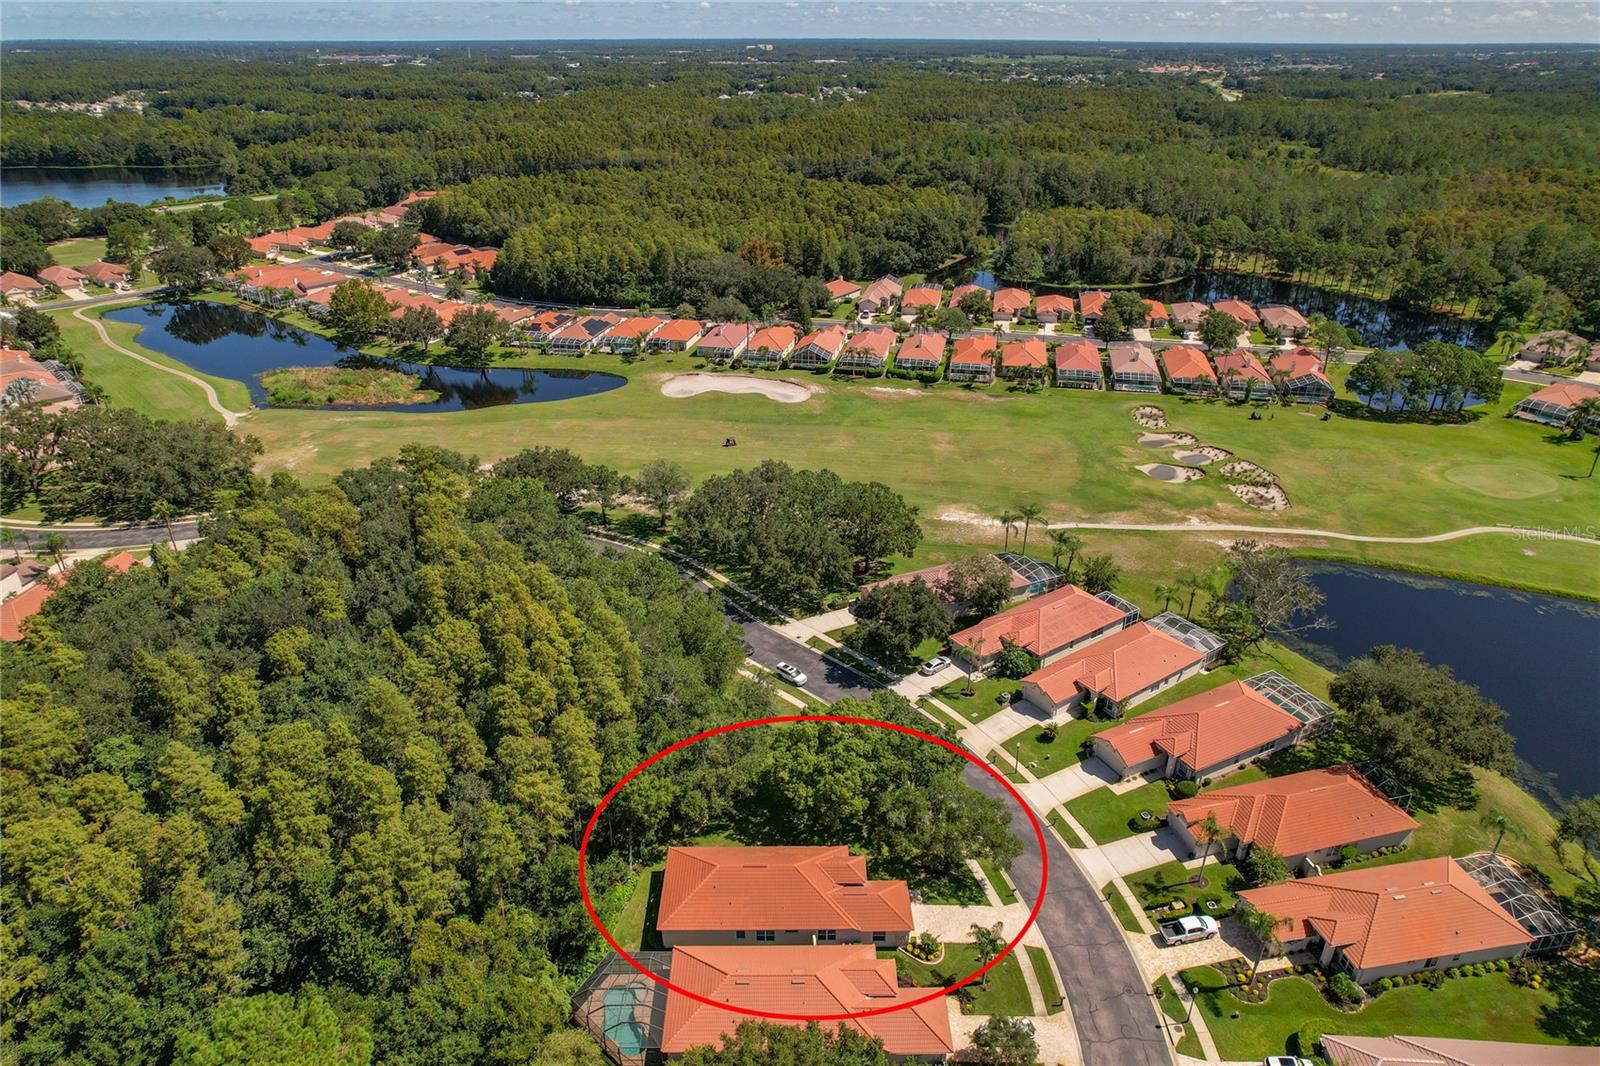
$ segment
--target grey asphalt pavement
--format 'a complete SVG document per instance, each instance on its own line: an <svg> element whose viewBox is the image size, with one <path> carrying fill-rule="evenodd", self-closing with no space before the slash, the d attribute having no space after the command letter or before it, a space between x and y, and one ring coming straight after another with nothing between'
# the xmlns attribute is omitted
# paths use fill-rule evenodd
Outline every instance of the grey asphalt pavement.
<svg viewBox="0 0 1600 1066"><path fill-rule="evenodd" d="M157 523L99 527L29 527L5 526L16 534L19 546L28 547L36 545L47 533L58 533L66 540L69 550L92 550L148 547L168 539L168 531L165 525ZM172 537L180 541L197 538L198 520L174 521L172 528Z"/></svg>

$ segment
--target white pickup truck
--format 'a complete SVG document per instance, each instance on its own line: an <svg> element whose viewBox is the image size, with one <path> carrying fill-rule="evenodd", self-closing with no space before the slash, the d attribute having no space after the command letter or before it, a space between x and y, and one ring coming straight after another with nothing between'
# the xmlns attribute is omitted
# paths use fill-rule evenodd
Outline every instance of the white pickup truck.
<svg viewBox="0 0 1600 1066"><path fill-rule="evenodd" d="M1162 923L1159 927L1160 934L1164 942L1170 946L1205 940L1217 936L1219 932L1219 923L1209 916L1195 916L1191 915Z"/></svg>

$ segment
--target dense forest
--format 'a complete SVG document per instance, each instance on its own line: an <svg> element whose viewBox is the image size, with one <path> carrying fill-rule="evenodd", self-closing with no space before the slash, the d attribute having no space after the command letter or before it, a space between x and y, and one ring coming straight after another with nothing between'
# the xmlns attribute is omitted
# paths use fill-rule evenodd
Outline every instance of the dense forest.
<svg viewBox="0 0 1600 1066"><path fill-rule="evenodd" d="M7 1061L25 1063L220 1063L265 1046L282 1062L598 1064L599 1048L567 1025L568 998L604 947L579 901L576 880L578 834L605 788L645 755L698 730L771 712L770 693L735 673L745 654L718 605L649 553L599 554L582 537L579 521L517 461L488 476L465 456L417 447L312 490L283 475L251 483L204 524L200 542L123 575L80 564L16 645L0 648L4 683L1 1040ZM851 843L917 883L948 877L970 854L1009 860L1018 848L997 805L959 783L960 757L892 732L834 725L744 730L683 752L623 790L599 822L588 877L603 914L615 918L644 862L666 845L710 830L754 839ZM897 696L839 703L840 712L928 725ZM826 783L852 781L848 797Z"/></svg>
<svg viewBox="0 0 1600 1066"><path fill-rule="evenodd" d="M661 305L733 297L755 310L815 299L804 279L929 270L959 256L987 257L1009 279L1067 285L1149 282L1210 266L1241 267L1376 292L1425 306L1470 306L1519 326L1595 328L1600 310L1600 68L1592 52L1554 48L1513 54L1419 49L1073 48L1042 56L1039 48L790 44L769 52L631 45L602 53L531 45L430 50L417 64L341 63L287 48L45 48L8 57L0 139L6 165L184 165L216 170L236 195L294 189L292 212L309 220L427 188L449 189L422 212L423 227L445 238L505 246L494 286L511 294ZM86 114L18 107L17 101L86 101L129 90L145 94L144 113Z"/></svg>

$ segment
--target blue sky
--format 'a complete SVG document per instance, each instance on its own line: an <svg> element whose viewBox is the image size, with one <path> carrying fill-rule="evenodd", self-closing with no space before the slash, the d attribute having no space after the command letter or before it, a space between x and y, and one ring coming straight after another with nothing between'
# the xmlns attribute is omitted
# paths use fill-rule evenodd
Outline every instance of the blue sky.
<svg viewBox="0 0 1600 1066"><path fill-rule="evenodd" d="M90 0L4 0L0 12L0 41L49 38L114 40L409 41L673 38L704 39L826 38L1198 42L1356 43L1587 43L1600 46L1600 0L1506 0L1492 3L1445 0L1422 2L1215 0L1131 0L1119 3L988 0L631 0L543 0L517 3L434 0L399 3L362 0L154 0L145 3Z"/></svg>

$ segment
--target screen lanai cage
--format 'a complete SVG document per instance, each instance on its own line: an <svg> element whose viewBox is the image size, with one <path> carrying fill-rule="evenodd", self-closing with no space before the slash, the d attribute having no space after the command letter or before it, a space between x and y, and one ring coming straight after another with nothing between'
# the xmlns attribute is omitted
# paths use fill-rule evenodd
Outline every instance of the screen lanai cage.
<svg viewBox="0 0 1600 1066"><path fill-rule="evenodd" d="M666 1005L667 989L638 970L619 954L611 952L580 987L572 999L574 1020L593 1035L609 1059L619 1066L655 1066L663 1061L660 1046ZM639 964L663 979L669 976L671 951L642 951L633 953Z"/></svg>
<svg viewBox="0 0 1600 1066"><path fill-rule="evenodd" d="M1480 852L1456 860L1488 894L1535 939L1527 951L1531 955L1555 954L1571 946L1580 932L1565 916L1543 887L1503 856Z"/></svg>
<svg viewBox="0 0 1600 1066"><path fill-rule="evenodd" d="M1313 734L1332 722L1333 707L1276 671L1268 671L1245 679L1244 684L1307 726L1306 734Z"/></svg>
<svg viewBox="0 0 1600 1066"><path fill-rule="evenodd" d="M995 555L1027 583L1026 593L1031 597L1067 584L1067 575L1059 568L1022 554L1003 550Z"/></svg>

